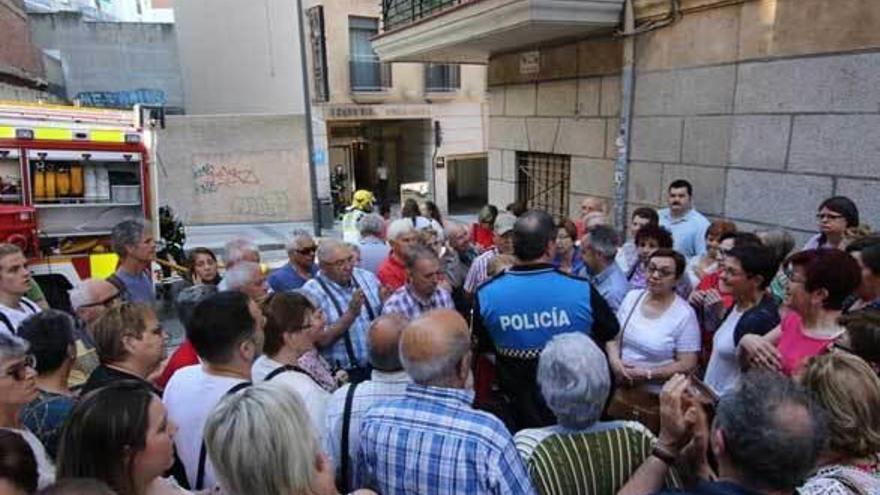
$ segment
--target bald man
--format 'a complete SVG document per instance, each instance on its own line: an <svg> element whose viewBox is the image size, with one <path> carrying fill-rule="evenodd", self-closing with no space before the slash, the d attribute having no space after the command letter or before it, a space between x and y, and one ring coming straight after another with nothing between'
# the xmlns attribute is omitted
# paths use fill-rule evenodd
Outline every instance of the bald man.
<svg viewBox="0 0 880 495"><path fill-rule="evenodd" d="M76 326L75 339L77 358L69 378L69 386L80 386L86 382L94 369L100 364L96 353L92 337L87 327L110 308L120 303L122 299L120 290L113 284L104 279L92 278L82 282L69 292L72 309L76 317Z"/></svg>
<svg viewBox="0 0 880 495"><path fill-rule="evenodd" d="M400 344L400 360L414 383L408 385L403 398L375 405L364 416L361 429L356 486L369 488L385 494L412 493L458 494L534 494L534 489L505 425L493 415L472 408L473 392L467 388L470 366L470 332L466 321L454 310L442 309L429 312L409 324L403 331Z"/></svg>
<svg viewBox="0 0 880 495"><path fill-rule="evenodd" d="M368 408L375 404L390 401L402 397L407 386L411 381L401 364L399 350L400 336L408 321L403 315L397 314L382 315L372 322L368 334L368 354L372 369L370 379L359 384L347 384L334 392L327 407L325 450L332 458L338 472L337 479L344 479L345 486L341 487L345 493L354 489L351 481L358 476L353 472L357 468L355 461L359 443L362 417ZM343 435L347 423L348 435ZM348 452L344 459L340 453ZM342 441L345 436L347 442Z"/></svg>

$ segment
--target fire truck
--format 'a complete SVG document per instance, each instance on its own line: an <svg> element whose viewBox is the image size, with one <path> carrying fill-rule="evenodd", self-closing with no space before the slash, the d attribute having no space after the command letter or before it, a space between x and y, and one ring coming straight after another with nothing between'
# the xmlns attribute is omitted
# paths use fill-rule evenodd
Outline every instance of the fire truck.
<svg viewBox="0 0 880 495"><path fill-rule="evenodd" d="M134 217L150 220L158 219L157 180L153 158L156 143L155 130L165 124L161 107L137 107L133 110L119 110L0 102L0 241L19 245L29 258L31 271L53 307L68 307L67 289L90 277L105 277L115 269L117 260L110 247L110 231L121 220ZM158 222L153 222L154 234L158 240Z"/></svg>

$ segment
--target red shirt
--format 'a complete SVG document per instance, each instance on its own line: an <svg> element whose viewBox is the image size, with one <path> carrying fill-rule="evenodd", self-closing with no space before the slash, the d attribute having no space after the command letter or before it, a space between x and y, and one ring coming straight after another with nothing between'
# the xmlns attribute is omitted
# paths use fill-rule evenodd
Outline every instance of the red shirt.
<svg viewBox="0 0 880 495"><path fill-rule="evenodd" d="M187 338L183 342L172 355L164 371L156 381L156 383L160 388L164 389L170 379L176 371L184 367L192 365L199 364L199 360L194 348Z"/></svg>
<svg viewBox="0 0 880 495"><path fill-rule="evenodd" d="M488 229L477 223L473 223L472 226L472 241L479 246L479 250L483 251L494 248L494 233L492 229Z"/></svg>
<svg viewBox="0 0 880 495"><path fill-rule="evenodd" d="M406 283L407 275L405 266L392 252L379 266L377 272L377 276L382 285L392 290L396 290L401 287Z"/></svg>

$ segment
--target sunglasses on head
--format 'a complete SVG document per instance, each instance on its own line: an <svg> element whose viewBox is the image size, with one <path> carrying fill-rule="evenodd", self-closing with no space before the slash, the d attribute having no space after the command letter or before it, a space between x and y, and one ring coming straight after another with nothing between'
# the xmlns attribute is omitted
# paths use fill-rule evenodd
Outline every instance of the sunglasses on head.
<svg viewBox="0 0 880 495"><path fill-rule="evenodd" d="M7 368L3 375L4 376L10 377L17 381L22 381L26 379L28 374L28 369L36 369L36 357L32 354L28 354L24 360Z"/></svg>

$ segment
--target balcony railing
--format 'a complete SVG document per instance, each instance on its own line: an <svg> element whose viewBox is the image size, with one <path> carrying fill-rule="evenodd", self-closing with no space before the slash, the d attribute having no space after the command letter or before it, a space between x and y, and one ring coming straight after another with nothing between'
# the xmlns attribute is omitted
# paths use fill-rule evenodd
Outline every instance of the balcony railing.
<svg viewBox="0 0 880 495"><path fill-rule="evenodd" d="M409 24L423 18L456 5L470 2L475 0L381 0L383 16L383 31L389 31L398 27Z"/></svg>
<svg viewBox="0 0 880 495"><path fill-rule="evenodd" d="M460 76L460 66L455 64L426 64L424 68L425 80L425 93L450 93L458 91L461 85Z"/></svg>
<svg viewBox="0 0 880 495"><path fill-rule="evenodd" d="M379 62L378 57L354 57L349 61L350 69L350 86L352 92L382 92L392 87L392 77L391 64Z"/></svg>

